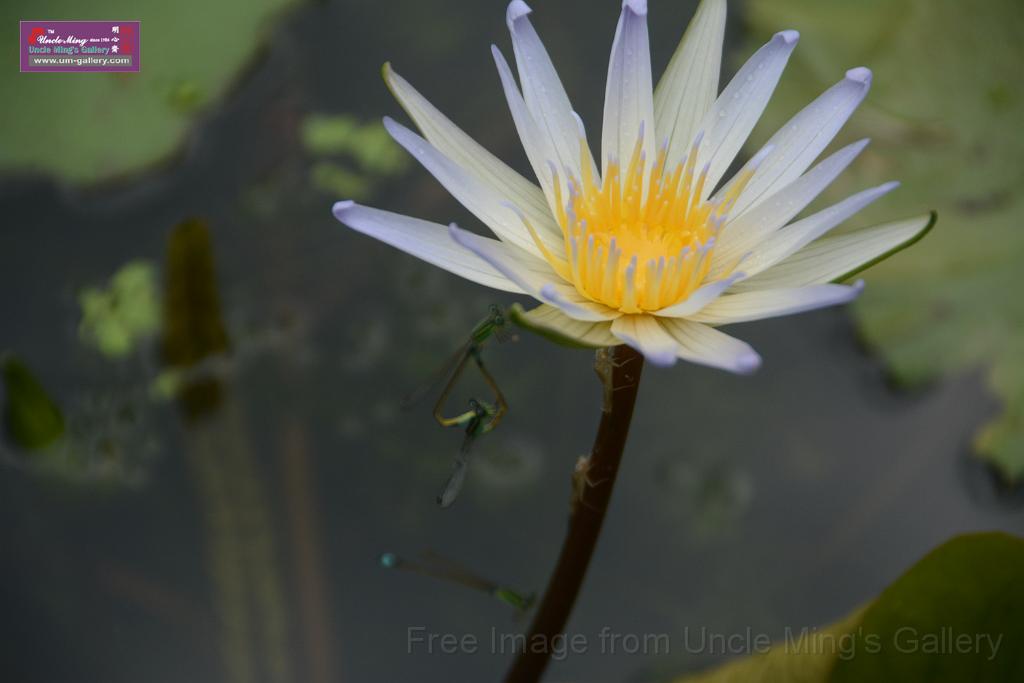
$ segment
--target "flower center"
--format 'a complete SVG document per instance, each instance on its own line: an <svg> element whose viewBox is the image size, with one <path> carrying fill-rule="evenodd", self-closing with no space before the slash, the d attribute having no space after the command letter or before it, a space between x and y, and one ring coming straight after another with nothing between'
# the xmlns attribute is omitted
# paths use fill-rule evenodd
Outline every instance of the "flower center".
<svg viewBox="0 0 1024 683"><path fill-rule="evenodd" d="M716 237L728 211L753 172L745 168L716 201L705 199L708 165L697 174L695 167L702 136L697 137L688 155L671 170L666 165L667 148L663 146L649 170L642 150L643 134L642 130L626 168L610 159L603 178L594 179L587 145L581 141L583 178L568 178L569 200L563 203L557 177L555 182L559 224L565 240L566 260L544 253L551 265L587 298L627 313L655 311L685 300L707 278L711 265Z"/></svg>

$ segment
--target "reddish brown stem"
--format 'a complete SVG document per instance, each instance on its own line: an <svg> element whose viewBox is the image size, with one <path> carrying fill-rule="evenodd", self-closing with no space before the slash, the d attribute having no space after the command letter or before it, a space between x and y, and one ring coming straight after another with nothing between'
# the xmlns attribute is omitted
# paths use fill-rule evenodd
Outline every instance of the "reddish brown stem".
<svg viewBox="0 0 1024 683"><path fill-rule="evenodd" d="M538 683L558 645L558 638L564 638L565 628L580 590L597 543L618 472L632 417L643 364L643 357L630 347L622 345L604 352L605 370L603 374L600 361L597 369L607 390L606 397L587 472L587 485L580 487L582 494L574 504L567 534L555 568L534 618L522 649L505 679L505 683Z"/></svg>

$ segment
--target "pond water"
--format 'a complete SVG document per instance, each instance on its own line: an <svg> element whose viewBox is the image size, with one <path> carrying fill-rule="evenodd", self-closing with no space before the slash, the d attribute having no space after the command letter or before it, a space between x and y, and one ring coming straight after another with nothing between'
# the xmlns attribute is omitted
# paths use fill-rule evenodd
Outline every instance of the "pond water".
<svg viewBox="0 0 1024 683"><path fill-rule="evenodd" d="M437 427L426 404L408 413L398 400L439 366L491 304L513 299L463 282L341 227L329 214L334 197L309 185L310 156L299 143L299 124L309 113L350 114L364 120L401 113L377 75L386 60L488 147L525 168L487 51L490 41L506 46L502 4L445 2L384 4L329 2L303 7L280 23L269 46L222 106L201 123L179 159L130 180L83 192L39 178L6 178L0 185L0 310L3 347L20 355L62 405L129 405L132 419L111 438L140 477L127 483L98 481L89 471L58 478L6 456L0 475L0 658L7 679L28 682L375 681L497 681L512 655L490 652L492 634L517 634L529 623L505 604L462 586L379 566L380 553L438 553L485 576L527 592L542 591L564 535L573 463L590 446L601 402L589 355L522 334L517 342L489 346L488 361L512 408L500 428L480 441L466 489L450 510L434 504L461 438ZM757 375L742 378L691 366L646 370L624 465L604 532L569 630L585 636L588 651L554 663L548 681L658 681L720 661L721 652L686 653L686 633L783 633L834 621L870 598L928 550L956 533L986 529L1024 530L1024 513L968 455L969 435L996 407L975 376L955 377L912 396L894 392L841 309L737 328L766 359ZM218 407L200 420L187 419L177 405L139 397L159 366L155 342L120 362L105 360L79 340L76 292L140 257L162 263L171 228L194 215L209 223L221 300L233 351ZM536 23L592 131L596 130L615 9L598 12L582 0L565 0L537 12ZM474 223L425 172L412 168L375 184L367 203L446 222ZM656 71L664 65L696 3L660 7L652 29ZM408 641L409 632L477 636L478 653L446 654ZM626 641L600 638L605 633L669 635L669 652L627 652ZM740 21L730 21L729 45L738 43Z"/></svg>

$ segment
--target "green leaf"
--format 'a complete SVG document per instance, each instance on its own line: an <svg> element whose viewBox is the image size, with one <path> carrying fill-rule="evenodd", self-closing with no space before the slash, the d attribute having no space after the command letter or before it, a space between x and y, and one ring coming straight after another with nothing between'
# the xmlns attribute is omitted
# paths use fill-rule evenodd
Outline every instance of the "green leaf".
<svg viewBox="0 0 1024 683"><path fill-rule="evenodd" d="M52 174L77 183L92 183L125 175L171 156L180 146L193 123L204 109L220 98L259 48L272 19L295 0L180 0L176 2L125 0L50 0L42 6L29 0L8 0L0 4L0 25L12 28L5 66L0 72L0 88L6 104L0 110L0 170L32 171ZM141 20L141 70L137 73L18 73L13 37L18 20L35 18L57 20Z"/></svg>
<svg viewBox="0 0 1024 683"><path fill-rule="evenodd" d="M7 432L13 441L20 447L30 451L39 451L56 442L65 432L65 422L60 410L28 367L19 359L12 355L8 355L2 361L3 377L6 399L4 409L4 415Z"/></svg>
<svg viewBox="0 0 1024 683"><path fill-rule="evenodd" d="M705 673L679 679L676 683L857 683L864 681L904 681L1009 683L1024 680L1024 654L1019 646L1024 640L1024 582L1019 581L1024 569L1024 541L1001 533L980 533L957 537L930 553L890 586L872 603L836 624L823 629L809 631L801 638L778 643L766 652L742 659Z"/></svg>
<svg viewBox="0 0 1024 683"><path fill-rule="evenodd" d="M853 309L865 338L886 359L896 382L911 388L934 380L945 373L984 368L989 388L1002 400L1003 410L974 440L977 453L991 462L1009 483L1024 479L1024 297L1019 296L1019 260L1024 254L1024 179L1019 160L1024 157L1024 137L1019 133L1024 114L1024 94L1018 70L1024 61L1024 14L1016 0L966 3L955 0L817 0L751 0L747 6L753 45L783 27L801 30L801 42L754 139L761 143L779 126L853 66L866 65L874 71L873 89L838 139L842 143L867 136L874 142L829 193L829 201L885 180L900 179L903 187L865 212L860 226L937 208L941 222L929 238L866 273L867 289Z"/></svg>
<svg viewBox="0 0 1024 683"><path fill-rule="evenodd" d="M707 672L679 679L674 683L826 683L838 659L838 643L851 638L861 619L861 612L857 612L842 621L822 629L812 630L793 638L791 642L776 644L766 652L734 661Z"/></svg>
<svg viewBox="0 0 1024 683"><path fill-rule="evenodd" d="M998 532L961 536L933 551L882 593L865 612L854 634L855 656L837 661L829 683L858 683L862 681L929 681L934 683L972 681L1007 682L1024 680L1024 618L1024 581L1024 541Z"/></svg>

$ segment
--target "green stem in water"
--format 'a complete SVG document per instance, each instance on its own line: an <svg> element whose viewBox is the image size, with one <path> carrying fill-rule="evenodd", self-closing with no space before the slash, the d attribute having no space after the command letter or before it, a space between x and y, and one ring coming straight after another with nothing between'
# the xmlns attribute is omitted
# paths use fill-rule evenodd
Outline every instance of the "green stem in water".
<svg viewBox="0 0 1024 683"><path fill-rule="evenodd" d="M569 526L556 566L534 618L522 649L505 679L505 683L537 683L541 678L560 639L564 638L565 628L583 582L599 536L614 486L632 417L643 365L643 356L625 345L598 351L595 367L603 385L603 409L593 449L584 472L578 472L574 475L586 477L582 486L576 486Z"/></svg>

